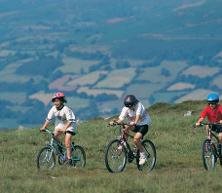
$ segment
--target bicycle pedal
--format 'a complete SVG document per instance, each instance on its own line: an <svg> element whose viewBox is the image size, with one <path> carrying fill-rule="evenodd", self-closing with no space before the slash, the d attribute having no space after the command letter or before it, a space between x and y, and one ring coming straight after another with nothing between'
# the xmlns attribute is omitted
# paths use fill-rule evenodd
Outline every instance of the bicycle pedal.
<svg viewBox="0 0 222 193"><path fill-rule="evenodd" d="M128 158L128 162L130 163L133 162L133 158Z"/></svg>
<svg viewBox="0 0 222 193"><path fill-rule="evenodd" d="M133 161L135 156L134 156L133 152L129 152L128 155L128 162L131 163Z"/></svg>

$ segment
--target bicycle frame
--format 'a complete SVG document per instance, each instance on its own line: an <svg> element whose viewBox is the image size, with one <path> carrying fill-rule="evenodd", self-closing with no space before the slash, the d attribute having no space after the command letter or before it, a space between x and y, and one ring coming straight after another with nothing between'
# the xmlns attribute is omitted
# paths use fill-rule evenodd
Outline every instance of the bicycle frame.
<svg viewBox="0 0 222 193"><path fill-rule="evenodd" d="M212 131L212 126L214 125L210 125L208 129L208 136L210 136L210 139L215 138L217 142L218 143L219 143L219 139L217 135L217 134L214 133L214 131Z"/></svg>
<svg viewBox="0 0 222 193"><path fill-rule="evenodd" d="M129 133L125 133L124 130L125 126L129 126L128 124L122 123L117 123L114 125L112 126L120 126L119 131L120 129L119 133L120 131L120 135L118 139L120 140L122 145L124 145L127 151L131 158L133 158L133 159L138 157L137 152L137 150L135 153L134 149L133 151L129 143L128 142L128 137L133 138L134 138L134 135L133 135Z"/></svg>
<svg viewBox="0 0 222 193"><path fill-rule="evenodd" d="M66 156L66 149L63 144L54 137L54 133L47 129L44 131L47 132L50 136L51 137L50 141L47 145L47 147L48 147L53 150L56 155L61 156ZM72 141L71 146L72 151L73 151L75 144L74 146L74 141L73 143ZM80 159L78 158L73 158L73 161L80 161ZM58 149L61 148L61 150Z"/></svg>
<svg viewBox="0 0 222 193"><path fill-rule="evenodd" d="M211 141L213 137L214 138L216 139L217 143L219 143L219 139L217 134L215 134L217 133L212 130L213 125L221 125L222 126L221 124L207 123L201 123L200 127L201 126L207 126L208 137L210 137Z"/></svg>
<svg viewBox="0 0 222 193"><path fill-rule="evenodd" d="M140 151L135 145L135 148L131 148L133 147L132 145L128 143L128 137L132 138L135 136L130 133L124 131L125 127L126 124L122 124L116 123L117 124L107 125L110 126L120 126L122 127L118 127L119 133L118 132L118 137L110 141L107 145L105 151L105 165L109 172L114 173L118 172L122 172L126 166L127 162L131 163L136 159L136 163L138 171L145 171L150 172L154 167L156 163L156 150L154 145L152 141L145 139L146 140L141 139L141 145L144 149L144 153L146 157L145 163L141 165L139 164L140 162L140 158L141 156Z"/></svg>
<svg viewBox="0 0 222 193"><path fill-rule="evenodd" d="M206 126L208 137L209 138L205 140L209 140L211 148L212 148L213 152L213 154L217 157L215 158L219 158L220 160L220 164L222 164L221 155L221 150L218 149L219 139L217 133L214 131L212 129L214 125L220 125L222 124L206 123L201 123L200 126ZM205 168L206 170L206 165ZM213 140L214 139L216 140ZM205 163L204 164L205 166Z"/></svg>
<svg viewBox="0 0 222 193"><path fill-rule="evenodd" d="M61 165L66 164L66 163L71 166L78 167L85 167L86 161L86 155L84 149L79 145L74 144L74 142L71 143L71 158L67 160L66 153L66 148L63 144L63 143L58 140L54 137L54 133L47 129L43 131L45 132L50 136L49 141L39 152L37 156L37 167L38 169L46 167L46 168L51 169L56 165L56 158L57 156L58 164Z"/></svg>
<svg viewBox="0 0 222 193"><path fill-rule="evenodd" d="M44 131L47 132L50 136L51 139L50 140L48 144L47 143L47 147L48 147L54 151L56 155L62 155L63 149L65 149L65 148L61 142L57 140L54 136L54 133L47 129ZM58 148L61 148L62 152L58 150L60 149Z"/></svg>

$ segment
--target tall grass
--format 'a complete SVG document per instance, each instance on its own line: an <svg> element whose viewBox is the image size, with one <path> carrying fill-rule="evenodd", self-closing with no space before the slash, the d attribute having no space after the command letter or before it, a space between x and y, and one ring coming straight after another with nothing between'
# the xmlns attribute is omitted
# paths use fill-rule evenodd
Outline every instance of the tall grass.
<svg viewBox="0 0 222 193"><path fill-rule="evenodd" d="M151 139L156 145L157 151L157 164L155 169L149 174L139 172L136 168L136 164L128 164L124 172L117 174L110 174L106 169L104 163L104 150L105 146L111 139L117 137L114 128L106 127L107 122L99 119L86 122L80 125L78 135L74 137L74 141L85 148L87 155L87 163L86 168L82 169L69 168L64 166L57 166L54 170L47 172L38 172L36 166L35 158L37 153L47 140L46 136L39 133L38 129L20 130L6 131L0 132L0 193L62 193L71 193L75 192L84 193L90 193L95 192L100 193L163 193L192 193L199 192L203 193L216 192L221 192L222 185L220 181L222 174L219 164L214 171L208 172L203 169L200 153L201 143L205 136L203 129L198 129L193 134L192 125L198 117L198 112L200 104L194 103L184 103L176 106L164 105L154 106L150 111L153 121L152 127L149 131L147 138ZM196 110L195 115L188 117L184 117L183 114L185 110Z"/></svg>

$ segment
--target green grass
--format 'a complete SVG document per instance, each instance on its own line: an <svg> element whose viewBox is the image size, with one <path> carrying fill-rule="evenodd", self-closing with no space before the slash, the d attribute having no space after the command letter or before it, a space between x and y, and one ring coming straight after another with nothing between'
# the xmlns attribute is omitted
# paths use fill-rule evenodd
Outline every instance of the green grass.
<svg viewBox="0 0 222 193"><path fill-rule="evenodd" d="M216 167L215 171L207 172L203 169L200 154L201 141L205 138L205 134L203 130L199 129L194 134L191 126L197 118L200 108L205 104L202 102L186 102L178 105L160 104L153 105L149 110L153 121L153 125L149 132L148 137L156 144L157 152L157 163L156 167L150 174L146 174L139 172L134 164L127 165L125 171L119 174L110 174L106 169L104 163L104 149L106 144L116 136L114 129L106 127L107 122L100 119L90 121L83 123L79 126L79 134L73 138L78 143L85 147L87 155L87 164L85 169L77 169L58 166L52 171L48 172L38 172L36 168L35 159L37 153L44 144L47 139L45 135L39 133L37 129L6 131L0 132L0 182L1 192L8 193L40 193L44 192L51 193L58 193L62 192L71 193L75 192L82 193L89 193L93 192L100 193L160 193L194 193L198 192L205 193L213 192L212 193L221 192L222 186L220 182L222 175L220 166ZM188 117L183 117L183 112L187 110L195 110L195 115Z"/></svg>

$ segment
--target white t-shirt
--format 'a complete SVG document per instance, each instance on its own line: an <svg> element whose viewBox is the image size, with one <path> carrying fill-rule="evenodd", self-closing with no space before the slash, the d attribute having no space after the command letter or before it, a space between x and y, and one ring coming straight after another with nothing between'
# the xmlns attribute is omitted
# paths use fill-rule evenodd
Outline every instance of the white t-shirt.
<svg viewBox="0 0 222 193"><path fill-rule="evenodd" d="M50 110L47 116L47 120L50 121L55 120L55 128L60 127L62 127L69 122L73 123L71 125L67 130L72 131L76 128L76 120L75 116L73 112L68 106L64 106L62 109L58 110L57 109L54 105Z"/></svg>
<svg viewBox="0 0 222 193"><path fill-rule="evenodd" d="M141 102L138 102L134 109L131 109L127 107L123 107L123 108L119 117L119 118L122 122L124 119L128 119L128 121L134 121L136 116L136 115L140 115L141 117L142 118L138 121L137 125L150 125L151 123L151 119L149 115L146 111L146 110L142 104Z"/></svg>

